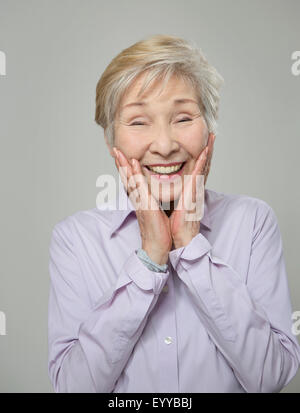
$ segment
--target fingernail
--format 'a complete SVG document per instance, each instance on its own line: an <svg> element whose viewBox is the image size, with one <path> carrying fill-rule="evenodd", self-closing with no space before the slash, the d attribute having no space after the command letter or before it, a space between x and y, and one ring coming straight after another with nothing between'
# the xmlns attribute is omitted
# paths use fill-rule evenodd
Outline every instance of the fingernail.
<svg viewBox="0 0 300 413"><path fill-rule="evenodd" d="M118 156L118 152L116 148L114 146L113 148L113 153L114 153L117 158Z"/></svg>

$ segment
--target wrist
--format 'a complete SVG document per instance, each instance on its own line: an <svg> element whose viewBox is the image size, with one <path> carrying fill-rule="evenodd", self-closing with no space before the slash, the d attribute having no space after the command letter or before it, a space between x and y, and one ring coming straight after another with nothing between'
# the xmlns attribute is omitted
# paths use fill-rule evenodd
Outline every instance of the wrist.
<svg viewBox="0 0 300 413"><path fill-rule="evenodd" d="M139 248L137 251L136 249L136 253L139 258L145 265L149 270L157 272L163 272L163 273L167 272L168 266L168 264L166 264L160 265L153 261L143 249Z"/></svg>
<svg viewBox="0 0 300 413"><path fill-rule="evenodd" d="M154 262L159 265L163 265L167 263L168 259L168 252L164 252L155 250L146 246L142 246L142 248L147 254L150 259Z"/></svg>
<svg viewBox="0 0 300 413"><path fill-rule="evenodd" d="M180 249L178 248L186 247L190 242L193 238L194 237L183 237L181 238L173 239L173 242L175 249Z"/></svg>
<svg viewBox="0 0 300 413"><path fill-rule="evenodd" d="M193 239L193 238L199 234L200 228L201 227L197 227L197 229L190 232L180 233L182 234L177 234L176 238L173 234L173 243L175 248L177 249L182 247L186 247Z"/></svg>

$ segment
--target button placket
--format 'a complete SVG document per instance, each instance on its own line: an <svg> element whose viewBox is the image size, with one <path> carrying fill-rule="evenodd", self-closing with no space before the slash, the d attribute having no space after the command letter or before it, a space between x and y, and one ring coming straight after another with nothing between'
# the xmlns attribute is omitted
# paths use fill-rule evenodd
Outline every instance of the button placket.
<svg viewBox="0 0 300 413"><path fill-rule="evenodd" d="M173 275L173 271L171 271L168 280L168 284L166 284L168 290L168 294L161 292L159 304L159 310L151 320L154 324L158 339L158 346L159 358L157 367L159 371L159 387L162 392L171 393L179 391L178 386L178 359L176 337L176 318L175 311L176 311Z"/></svg>

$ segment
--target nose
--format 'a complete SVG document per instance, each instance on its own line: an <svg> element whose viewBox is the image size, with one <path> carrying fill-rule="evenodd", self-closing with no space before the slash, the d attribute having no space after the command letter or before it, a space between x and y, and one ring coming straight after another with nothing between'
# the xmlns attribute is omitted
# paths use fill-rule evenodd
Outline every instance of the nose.
<svg viewBox="0 0 300 413"><path fill-rule="evenodd" d="M166 158L172 153L178 151L180 148L179 144L172 134L172 129L167 125L163 125L165 126L161 126L154 131L153 130L154 134L151 138L151 143L149 148L150 152L158 154Z"/></svg>

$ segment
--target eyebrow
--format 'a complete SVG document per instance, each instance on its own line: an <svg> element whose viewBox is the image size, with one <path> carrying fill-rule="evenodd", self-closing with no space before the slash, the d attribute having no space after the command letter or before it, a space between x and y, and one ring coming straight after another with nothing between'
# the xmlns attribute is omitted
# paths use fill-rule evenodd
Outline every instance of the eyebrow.
<svg viewBox="0 0 300 413"><path fill-rule="evenodd" d="M192 99L186 98L178 98L180 99L175 99L173 102L174 105L182 104L186 103L190 103L190 102L198 104L198 102ZM148 103L144 101L141 101L137 102L132 102L125 105L124 105L122 109L125 109L126 107L139 106L146 106L147 104Z"/></svg>

